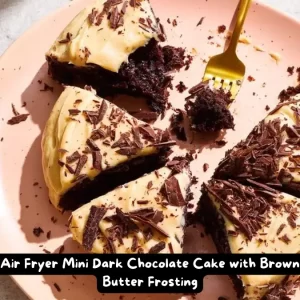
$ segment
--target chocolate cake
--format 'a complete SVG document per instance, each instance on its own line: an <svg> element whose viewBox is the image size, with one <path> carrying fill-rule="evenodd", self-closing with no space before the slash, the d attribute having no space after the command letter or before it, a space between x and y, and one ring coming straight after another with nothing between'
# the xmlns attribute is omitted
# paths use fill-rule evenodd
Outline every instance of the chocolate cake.
<svg viewBox="0 0 300 300"><path fill-rule="evenodd" d="M65 210L74 209L98 196L102 195L122 184L140 177L144 174L160 168L165 164L170 147L176 143L170 140L168 131L163 131L136 119L110 102L96 96L94 91L86 90L74 87L66 87L54 107L45 129L42 141L42 153L44 177L49 190L49 196L52 203L56 208Z"/></svg>
<svg viewBox="0 0 300 300"><path fill-rule="evenodd" d="M186 200L190 184L191 178L188 168L179 168L179 173L174 174L175 169L171 169L166 166L158 170L120 187L99 198L95 199L72 213L70 224L70 229L73 235L73 239L82 244L85 250L95 253L182 253L183 230L185 222L185 218Z"/></svg>
<svg viewBox="0 0 300 300"><path fill-rule="evenodd" d="M103 97L116 94L126 94L146 97L151 108L155 111L160 113L165 110L169 93L167 89L171 83L172 77L168 72L180 69L185 63L184 49L167 46L162 47L158 44L166 39L163 27L155 16L148 0L132 0L128 1L122 0L97 0L94 4L81 11L62 32L46 55L49 66L49 72L53 78L64 84L79 86L89 85L96 89L99 95Z"/></svg>
<svg viewBox="0 0 300 300"><path fill-rule="evenodd" d="M300 199L284 193L279 192L269 187L262 184L252 187L243 185L233 180L226 181L213 179L208 184L204 184L199 213L206 228L210 233L219 253L239 253L243 254L252 253L299 253L300 247L300 222L299 213ZM285 299L291 290L293 285L287 276L277 275L242 275L231 277L239 299L255 300L266 299Z"/></svg>
<svg viewBox="0 0 300 300"><path fill-rule="evenodd" d="M234 179L244 183L251 184L255 181L266 184L277 189L290 193L298 197L300 196L300 179L299 175L300 167L300 150L299 146L300 142L300 99L298 97L280 104L273 110L269 114L250 134L247 139L242 141L230 151L216 169L214 177L220 179Z"/></svg>
<svg viewBox="0 0 300 300"><path fill-rule="evenodd" d="M230 93L226 93L221 89L217 90L215 89L211 89L207 83L201 83L193 88L188 92L192 95L186 98L187 102L185 106L188 115L190 120L192 130L200 132L217 132L223 129L234 129L234 120L227 106L231 103Z"/></svg>

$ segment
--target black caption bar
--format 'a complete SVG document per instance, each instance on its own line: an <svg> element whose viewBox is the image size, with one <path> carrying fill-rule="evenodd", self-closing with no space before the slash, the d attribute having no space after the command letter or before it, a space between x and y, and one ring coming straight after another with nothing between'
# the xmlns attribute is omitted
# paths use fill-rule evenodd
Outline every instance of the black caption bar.
<svg viewBox="0 0 300 300"><path fill-rule="evenodd" d="M105 254L101 255L81 254L0 254L0 275L35 275L39 274L48 275L93 275L97 277L98 291L109 293L133 293L198 293L202 291L203 285L203 278L207 275L275 275L300 275L300 256L296 254L255 254L251 255L241 254L228 255L214 254L207 254L197 255L193 254L153 255L145 255Z"/></svg>

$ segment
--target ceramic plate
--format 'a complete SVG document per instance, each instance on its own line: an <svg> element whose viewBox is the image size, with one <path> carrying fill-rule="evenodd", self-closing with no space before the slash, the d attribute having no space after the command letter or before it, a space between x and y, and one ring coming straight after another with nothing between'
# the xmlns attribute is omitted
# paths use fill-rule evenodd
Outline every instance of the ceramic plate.
<svg viewBox="0 0 300 300"><path fill-rule="evenodd" d="M91 1L77 0L38 23L11 46L0 60L0 224L1 252L40 253L46 250L57 253L63 244L67 253L77 253L81 251L79 246L73 242L67 229L68 213L61 215L49 203L41 166L41 135L52 107L62 89L48 77L44 54L61 31L74 16ZM199 185L194 187L195 199L198 199L200 184L211 176L214 169L226 151L247 135L250 131L267 113L265 109L266 105L273 107L278 103L277 96L282 89L296 84L296 76L288 76L287 67L299 63L300 49L299 37L300 23L262 4L253 2L245 25L244 42L238 45L238 54L247 67L246 78L236 101L231 108L235 118L236 130L227 132L224 137L228 143L223 147L219 148L211 146L216 137L190 137L187 143L179 142L178 153L194 148L199 152L197 160L192 162L192 170L199 179ZM226 40L225 34L218 34L217 27L224 24L229 28L238 0L184 0L151 0L154 9L164 25L168 35L168 44L185 47L194 56L194 60L189 70L175 74L174 86L182 80L186 86L191 87L200 81L205 67L205 62L209 57L222 51ZM119 295L99 295L96 288L96 280L91 276L43 276L13 276L16 282L33 299L51 300L56 299L78 300L93 299L119 299ZM216 300L220 296L236 299L229 279L225 276L210 276L205 279L203 292L196 297L202 300ZM13 116L11 104L21 113L30 113L27 121L14 126L7 125L7 120ZM200 233L204 230L199 227L199 237L195 251L202 252L210 252L215 251L209 237L201 238ZM175 88L171 93L170 101L174 107L183 108L186 94L180 94ZM124 299L140 299L151 298L151 295L126 295ZM44 233L38 238L33 235L33 227L42 227ZM170 111L163 121L158 121L158 126L167 127ZM45 83L53 87L55 92L43 91ZM178 299L178 295L160 295L165 299ZM205 162L209 164L209 170L203 174L202 167ZM60 293L55 289L54 282L61 287ZM177 20L177 27L172 26L173 18ZM274 53L278 53L279 61L274 60ZM252 76L256 81L248 81L247 76ZM46 234L51 230L51 238L47 239ZM197 26L203 16L203 23ZM166 21L170 17L171 25ZM161 298L157 294L153 299Z"/></svg>

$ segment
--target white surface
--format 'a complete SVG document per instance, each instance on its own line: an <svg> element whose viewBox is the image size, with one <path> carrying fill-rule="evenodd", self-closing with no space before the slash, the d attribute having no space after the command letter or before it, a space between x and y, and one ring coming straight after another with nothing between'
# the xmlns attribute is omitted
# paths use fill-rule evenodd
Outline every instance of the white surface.
<svg viewBox="0 0 300 300"><path fill-rule="evenodd" d="M8 48L10 44L35 22L59 7L66 4L71 0L52 0L48 1L42 0L0 0L0 55ZM12 281L8 276L0 276L0 300L26 300L28 299ZM300 19L300 0L260 0L263 2L271 5ZM179 1L181 0L174 0Z"/></svg>

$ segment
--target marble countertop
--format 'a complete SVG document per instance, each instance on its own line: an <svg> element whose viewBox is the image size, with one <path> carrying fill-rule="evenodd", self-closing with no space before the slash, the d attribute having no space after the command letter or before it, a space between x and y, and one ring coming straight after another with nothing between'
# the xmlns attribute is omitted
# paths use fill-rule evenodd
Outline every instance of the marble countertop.
<svg viewBox="0 0 300 300"><path fill-rule="evenodd" d="M35 22L61 6L73 0L53 0L49 1L41 0L0 0L0 56L9 46L15 40L27 29ZM0 276L0 300L29 300L24 294L8 276ZM271 5L300 19L300 0L260 0L263 2Z"/></svg>

